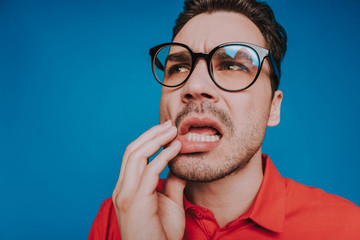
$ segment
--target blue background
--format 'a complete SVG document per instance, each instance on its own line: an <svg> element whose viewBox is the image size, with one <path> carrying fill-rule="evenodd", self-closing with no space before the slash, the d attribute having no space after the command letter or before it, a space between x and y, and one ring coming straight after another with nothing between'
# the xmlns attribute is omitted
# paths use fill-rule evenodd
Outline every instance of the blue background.
<svg viewBox="0 0 360 240"><path fill-rule="evenodd" d="M143 132L158 122L158 106L161 89L152 76L148 48L170 40L172 27L182 7L182 1L131 1L69 0L35 1L0 0L0 239L86 239L92 222L103 200L111 195L117 180L123 152L128 144ZM360 6L359 0L329 1L303 1L269 0L279 22L286 28L289 37L287 54L283 63L283 75L280 86L284 93L281 125L268 130L262 151L271 156L282 175L311 186L319 187L328 192L347 198L356 204L360 205L358 150L360 146L360 128L359 123L360 97L358 93L360 86L359 62L360 20L358 13Z"/></svg>

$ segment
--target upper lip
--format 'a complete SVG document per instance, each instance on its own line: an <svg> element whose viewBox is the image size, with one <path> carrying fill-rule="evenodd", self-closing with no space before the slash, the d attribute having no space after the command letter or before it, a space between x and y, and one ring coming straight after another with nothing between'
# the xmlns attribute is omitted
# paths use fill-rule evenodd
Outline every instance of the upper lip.
<svg viewBox="0 0 360 240"><path fill-rule="evenodd" d="M191 126L192 127L211 127L217 130L217 132L221 135L223 135L223 131L221 125L215 120L209 117L206 117L194 116L184 119L179 125L179 135L184 135L188 133Z"/></svg>

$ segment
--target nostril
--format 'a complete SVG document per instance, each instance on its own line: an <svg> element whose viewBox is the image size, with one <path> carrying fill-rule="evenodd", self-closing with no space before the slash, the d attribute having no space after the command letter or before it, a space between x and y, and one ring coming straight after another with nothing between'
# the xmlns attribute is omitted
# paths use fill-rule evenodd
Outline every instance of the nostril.
<svg viewBox="0 0 360 240"><path fill-rule="evenodd" d="M184 97L186 98L184 99L192 99L194 97L190 94L186 94Z"/></svg>
<svg viewBox="0 0 360 240"><path fill-rule="evenodd" d="M208 99L213 99L213 96L209 94L205 93L201 93L200 96ZM194 96L192 94L188 93L184 95L184 99L189 99L187 100L194 99Z"/></svg>
<svg viewBox="0 0 360 240"><path fill-rule="evenodd" d="M212 99L213 97L211 95L204 93L201 94L201 95L206 98Z"/></svg>

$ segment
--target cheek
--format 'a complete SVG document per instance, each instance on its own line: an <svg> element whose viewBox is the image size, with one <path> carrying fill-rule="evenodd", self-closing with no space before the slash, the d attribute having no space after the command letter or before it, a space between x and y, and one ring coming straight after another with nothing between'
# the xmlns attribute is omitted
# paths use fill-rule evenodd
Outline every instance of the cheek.
<svg viewBox="0 0 360 240"><path fill-rule="evenodd" d="M161 100L160 102L159 113L159 119L160 123L162 123L166 121L168 119L169 119L168 111L166 109L166 105L165 107L164 101Z"/></svg>
<svg viewBox="0 0 360 240"><path fill-rule="evenodd" d="M243 92L241 96L236 99L231 99L232 103L236 103L230 106L230 110L233 116L233 120L235 124L235 129L241 131L247 128L251 125L255 125L259 127L262 126L266 126L269 116L270 111L271 97L266 95L256 94L248 92Z"/></svg>
<svg viewBox="0 0 360 240"><path fill-rule="evenodd" d="M171 94L165 91L162 91L160 102L159 113L159 117L160 123L164 122L167 120L171 119L173 120L176 109L179 104L178 103L175 94Z"/></svg>
<svg viewBox="0 0 360 240"><path fill-rule="evenodd" d="M257 80L253 86L249 88L249 94L250 96L248 101L248 105L249 109L246 109L250 112L252 112L255 114L259 117L263 117L266 116L267 118L270 112L270 108L272 99L272 95L271 84L270 80L265 73L266 73L266 71L262 71L259 76ZM264 70L266 69L265 67Z"/></svg>

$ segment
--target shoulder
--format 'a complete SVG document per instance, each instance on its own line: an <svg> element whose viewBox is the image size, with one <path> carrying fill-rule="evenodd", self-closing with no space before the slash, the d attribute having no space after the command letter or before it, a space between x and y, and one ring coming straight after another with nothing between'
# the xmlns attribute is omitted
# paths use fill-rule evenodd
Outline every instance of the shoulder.
<svg viewBox="0 0 360 240"><path fill-rule="evenodd" d="M112 198L107 198L109 199L104 200L100 207L100 208L91 227L88 238L88 240L103 240L107 239L120 240L120 231L118 223L116 216L115 210L113 205Z"/></svg>
<svg viewBox="0 0 360 240"><path fill-rule="evenodd" d="M285 184L286 188L287 198L292 200L300 207L308 207L312 208L316 207L321 208L331 207L331 209L335 211L340 210L343 214L345 210L351 210L351 212L356 212L359 214L360 208L349 200L333 194L327 193L319 188L307 186L303 184L297 182L290 179L285 178Z"/></svg>
<svg viewBox="0 0 360 240"><path fill-rule="evenodd" d="M353 203L339 196L327 193L321 189L307 186L289 179L285 178L286 194L286 214L288 219L292 219L299 224L303 224L318 228L319 231L322 227L325 231L336 232L339 234L345 234L351 236L360 236L360 208ZM342 239L349 239L345 237Z"/></svg>

